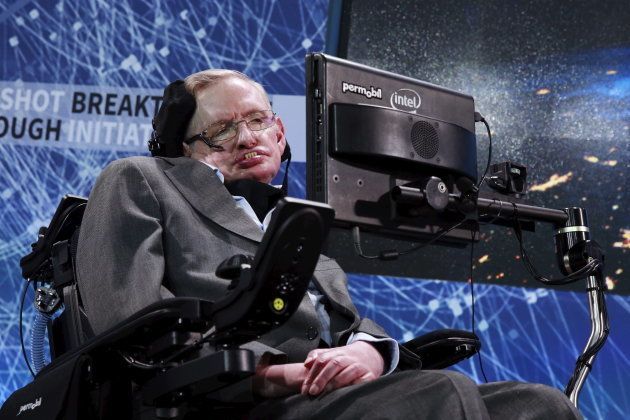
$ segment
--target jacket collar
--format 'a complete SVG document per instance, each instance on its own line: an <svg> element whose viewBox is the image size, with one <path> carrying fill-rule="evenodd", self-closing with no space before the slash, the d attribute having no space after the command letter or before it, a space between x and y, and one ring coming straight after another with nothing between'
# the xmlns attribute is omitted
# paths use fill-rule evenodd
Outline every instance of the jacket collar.
<svg viewBox="0 0 630 420"><path fill-rule="evenodd" d="M171 165L164 170L165 174L193 208L210 220L224 228L236 234L257 242L261 241L264 231L240 208L236 204L233 198L224 186L220 179L213 173L211 168L204 164L193 159L185 157L177 158L158 158L167 162Z"/></svg>

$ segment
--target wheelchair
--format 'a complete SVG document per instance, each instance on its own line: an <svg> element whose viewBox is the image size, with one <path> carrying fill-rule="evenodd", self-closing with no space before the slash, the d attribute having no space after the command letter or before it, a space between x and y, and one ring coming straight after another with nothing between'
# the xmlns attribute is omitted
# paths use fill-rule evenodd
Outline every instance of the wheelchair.
<svg viewBox="0 0 630 420"><path fill-rule="evenodd" d="M31 383L13 393L0 409L0 418L19 415L21 419L188 419L214 414L220 416L245 412L251 406L238 396L247 389L247 379L255 373L254 352L238 347L282 325L293 314L305 293L334 215L329 206L287 198L278 205L289 210L275 212L291 217L278 217L271 223L255 256L236 255L219 265L215 274L232 281L225 296L216 302L180 297L162 300L143 309L124 321L101 334L95 336L82 308L75 270L78 235L87 199L67 194L61 201L48 227L41 228L32 251L20 261L23 278L34 282L39 321L48 328L34 328L42 347L44 330L48 330L51 363L45 365L42 348L34 349L33 356L37 373ZM416 338L401 345L401 351L405 356L401 368L420 368L437 369L449 366L478 352L482 345L475 334L459 330L440 330Z"/></svg>

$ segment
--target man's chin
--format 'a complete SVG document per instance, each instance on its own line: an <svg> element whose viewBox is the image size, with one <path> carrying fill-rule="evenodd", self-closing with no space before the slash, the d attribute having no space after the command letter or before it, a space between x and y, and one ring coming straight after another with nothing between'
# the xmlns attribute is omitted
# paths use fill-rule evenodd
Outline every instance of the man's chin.
<svg viewBox="0 0 630 420"><path fill-rule="evenodd" d="M230 177L225 177L226 181L234 181L239 180L248 179L264 183L269 183L275 177L275 173L260 167L252 167L247 170L238 172Z"/></svg>

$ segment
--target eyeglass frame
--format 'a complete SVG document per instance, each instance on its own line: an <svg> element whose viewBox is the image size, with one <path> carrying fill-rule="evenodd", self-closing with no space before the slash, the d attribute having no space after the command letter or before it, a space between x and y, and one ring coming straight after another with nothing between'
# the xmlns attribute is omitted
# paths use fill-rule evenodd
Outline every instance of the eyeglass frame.
<svg viewBox="0 0 630 420"><path fill-rule="evenodd" d="M209 127L215 125L223 124L222 122L218 122L207 125L205 129L201 132L192 136L184 141L187 145L197 140L203 141L208 147L223 150L223 145L233 140L238 134L238 127L240 123L245 122L248 129L254 132L262 131L271 127L277 122L277 114L271 109L267 109L265 110L260 110L249 113L245 118L238 120L233 120L224 125L224 129L230 127L234 127L234 135L222 141L218 144L212 140L220 133L215 134L213 137L207 137L207 132ZM251 129L247 118L257 113L263 113L266 112L271 112L271 124L266 127L258 129Z"/></svg>

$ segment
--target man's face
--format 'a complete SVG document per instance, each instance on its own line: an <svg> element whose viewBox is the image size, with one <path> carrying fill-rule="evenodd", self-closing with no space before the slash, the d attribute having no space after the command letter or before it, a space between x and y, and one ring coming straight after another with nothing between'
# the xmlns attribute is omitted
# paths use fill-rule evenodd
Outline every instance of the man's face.
<svg viewBox="0 0 630 420"><path fill-rule="evenodd" d="M244 122L239 123L236 136L222 145L223 150L211 149L201 141L196 141L189 146L187 154L194 159L206 162L218 168L228 182L241 179L251 179L266 183L270 182L277 173L281 163L281 157L286 144L282 122L278 117L271 127L258 131L251 131ZM238 121L255 112L270 109L270 104L261 90L248 81L234 77L230 77L197 93L197 113L195 117L205 126L216 123Z"/></svg>

